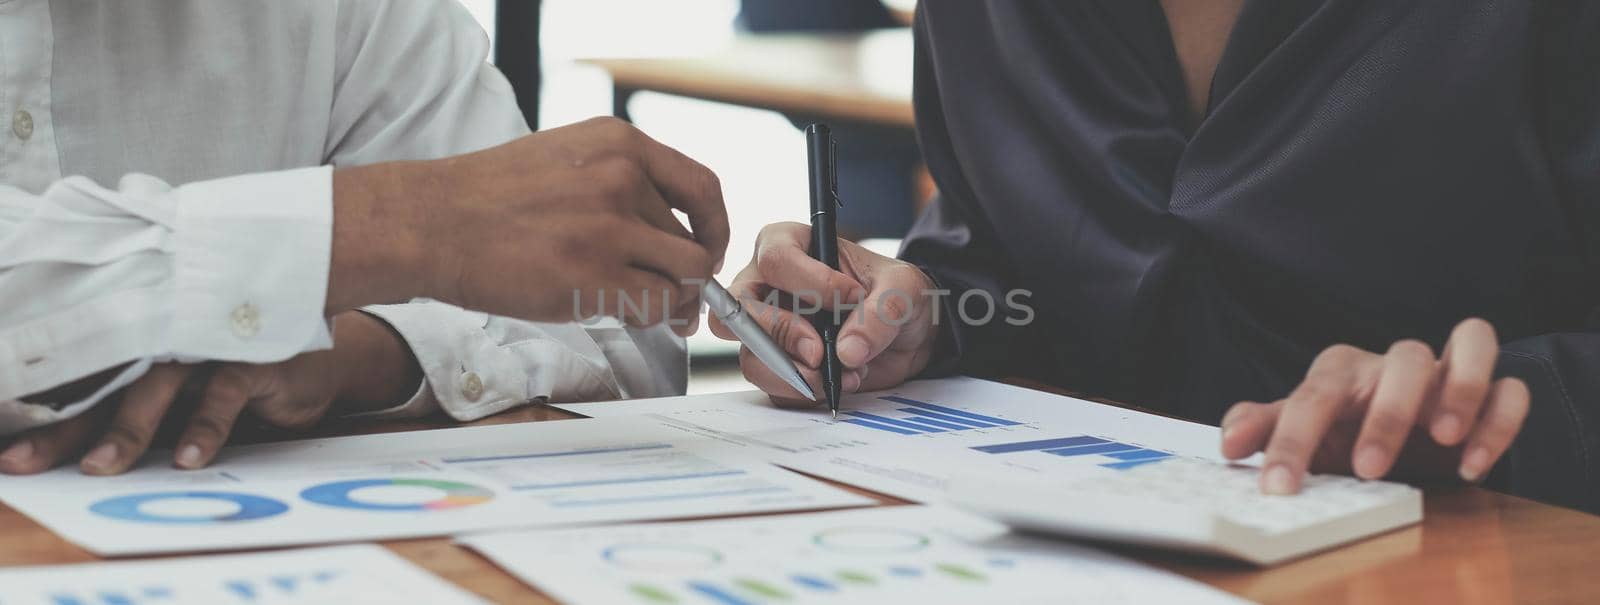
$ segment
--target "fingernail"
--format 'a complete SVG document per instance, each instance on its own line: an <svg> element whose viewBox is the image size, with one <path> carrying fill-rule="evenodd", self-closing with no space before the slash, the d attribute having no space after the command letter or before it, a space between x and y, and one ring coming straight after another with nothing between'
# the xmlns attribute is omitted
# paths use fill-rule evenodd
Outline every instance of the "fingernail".
<svg viewBox="0 0 1600 605"><path fill-rule="evenodd" d="M34 447L31 440L24 439L13 444L0 455L0 459L2 459L9 464L23 464L29 461L32 456L34 451Z"/></svg>
<svg viewBox="0 0 1600 605"><path fill-rule="evenodd" d="M181 468L192 469L199 468L202 464L202 454L201 449L196 445L190 444L181 448L176 457L176 462Z"/></svg>
<svg viewBox="0 0 1600 605"><path fill-rule="evenodd" d="M1478 482L1491 464L1490 453L1485 447L1474 447L1465 456L1458 472L1463 480L1470 482Z"/></svg>
<svg viewBox="0 0 1600 605"><path fill-rule="evenodd" d="M107 443L100 446L83 458L82 464L92 470L104 471L111 470L117 458L118 449L115 443Z"/></svg>
<svg viewBox="0 0 1600 605"><path fill-rule="evenodd" d="M855 392L859 390L861 383L861 379L859 374L855 372L847 372L844 377L841 385L844 391L849 392Z"/></svg>
<svg viewBox="0 0 1600 605"><path fill-rule="evenodd" d="M1221 440L1224 442L1228 441L1229 438L1233 431L1232 427L1226 424L1225 424L1219 428L1221 428Z"/></svg>
<svg viewBox="0 0 1600 605"><path fill-rule="evenodd" d="M841 341L838 347L838 353L841 363L849 367L858 367L864 363L868 354L868 346L864 339L858 336L848 336Z"/></svg>
<svg viewBox="0 0 1600 605"><path fill-rule="evenodd" d="M1286 466L1280 464L1270 466L1265 472L1262 479L1263 492L1270 495L1293 495L1296 489L1294 477L1292 471Z"/></svg>
<svg viewBox="0 0 1600 605"><path fill-rule="evenodd" d="M817 365L813 360L819 359L821 355L821 345L819 341L807 338L800 341L798 348L804 362L808 365Z"/></svg>
<svg viewBox="0 0 1600 605"><path fill-rule="evenodd" d="M1353 466L1357 475L1366 479L1377 479L1383 474L1386 460L1385 452L1380 447L1373 445L1368 445L1360 448L1357 452L1353 461Z"/></svg>
<svg viewBox="0 0 1600 605"><path fill-rule="evenodd" d="M1459 417L1454 413L1444 412L1436 419L1432 427L1432 433L1435 440L1440 443L1448 445L1456 443L1462 436L1462 423Z"/></svg>

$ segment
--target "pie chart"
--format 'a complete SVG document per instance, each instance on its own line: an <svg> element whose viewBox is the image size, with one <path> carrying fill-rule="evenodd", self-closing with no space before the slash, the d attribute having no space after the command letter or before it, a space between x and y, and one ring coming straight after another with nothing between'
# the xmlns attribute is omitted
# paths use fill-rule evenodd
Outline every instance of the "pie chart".
<svg viewBox="0 0 1600 605"><path fill-rule="evenodd" d="M474 506L493 499L494 493L486 488L468 483L444 480L405 478L378 478L340 481L320 484L303 490L299 496L306 501L330 507L356 510L388 512L415 512L438 511Z"/></svg>
<svg viewBox="0 0 1600 605"><path fill-rule="evenodd" d="M288 505L275 499L243 493L216 491L170 491L135 494L115 497L99 501L90 506L90 511L101 516L122 521L164 524L206 524L239 522L266 518L278 515L288 510Z"/></svg>

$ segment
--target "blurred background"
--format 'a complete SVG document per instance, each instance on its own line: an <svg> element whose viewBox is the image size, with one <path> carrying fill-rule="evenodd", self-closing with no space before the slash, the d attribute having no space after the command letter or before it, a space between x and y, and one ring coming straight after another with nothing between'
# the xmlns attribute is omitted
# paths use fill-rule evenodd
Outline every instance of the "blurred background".
<svg viewBox="0 0 1600 605"><path fill-rule="evenodd" d="M916 153L910 106L912 52L908 25L914 0L460 0L492 36L496 62L518 88L518 98L536 129L549 129L603 114L628 118L648 134L707 165L721 177L732 226L732 240L721 280L726 283L748 262L760 227L776 221L807 221L808 193L804 138L799 128L816 120L831 124L838 142L842 234L891 255L920 206L933 191ZM691 394L748 389L737 368L737 345L721 341L703 330L691 339Z"/></svg>

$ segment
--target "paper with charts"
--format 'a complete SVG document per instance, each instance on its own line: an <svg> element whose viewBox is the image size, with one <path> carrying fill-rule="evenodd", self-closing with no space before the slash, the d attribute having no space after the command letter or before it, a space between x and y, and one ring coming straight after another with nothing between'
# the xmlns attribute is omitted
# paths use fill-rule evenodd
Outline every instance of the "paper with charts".
<svg viewBox="0 0 1600 605"><path fill-rule="evenodd" d="M866 505L872 501L733 452L705 449L701 438L639 419L619 418L503 425L325 439L229 448L209 470L183 471L168 467L169 453L154 453L136 470L119 477L85 477L72 468L0 481L0 499L71 541L101 555L240 549L301 544L427 536L495 528L669 518Z"/></svg>
<svg viewBox="0 0 1600 605"><path fill-rule="evenodd" d="M387 605L398 603L427 603L431 605L477 605L485 602L437 578L384 549L370 544L265 553L182 558L132 562L96 563L43 567L0 568L0 603L7 605Z"/></svg>
<svg viewBox="0 0 1600 605"><path fill-rule="evenodd" d="M1182 456L1220 460L1217 428L974 378L950 378L910 382L893 390L849 395L842 402L839 421L832 422L826 410L790 410L774 408L760 392L750 392L639 400L601 404L569 404L556 407L593 417L644 415L665 426L711 436L724 443L739 444L773 462L806 472L919 502L942 502L944 483L958 473L981 473L988 469L1035 473L1053 480L1080 479Z"/></svg>
<svg viewBox="0 0 1600 605"><path fill-rule="evenodd" d="M1243 602L1190 580L1100 552L1068 544L1010 536L1003 527L983 519L947 509L899 506L862 510L722 520L503 533L465 537L460 540L520 578L568 604L699 605L751 605L823 603L917 603L921 604L1028 603L1176 603L1195 604Z"/></svg>

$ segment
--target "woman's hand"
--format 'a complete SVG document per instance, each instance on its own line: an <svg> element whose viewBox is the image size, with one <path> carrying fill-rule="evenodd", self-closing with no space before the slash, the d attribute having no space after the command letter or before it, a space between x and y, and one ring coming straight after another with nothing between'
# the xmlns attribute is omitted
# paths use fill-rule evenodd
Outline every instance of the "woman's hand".
<svg viewBox="0 0 1600 605"><path fill-rule="evenodd" d="M1456 326L1438 359L1426 344L1409 340L1397 342L1383 355L1344 345L1332 346L1316 358L1302 383L1288 398L1270 403L1241 402L1231 408L1222 421L1224 455L1235 460L1266 450L1261 485L1264 493L1297 494L1305 472L1350 472L1371 480L1389 475L1399 464L1407 475L1447 474L1453 472L1469 482L1481 479L1511 444L1527 416L1530 392L1518 378L1492 378L1499 350L1494 329L1482 319L1469 319Z"/></svg>

